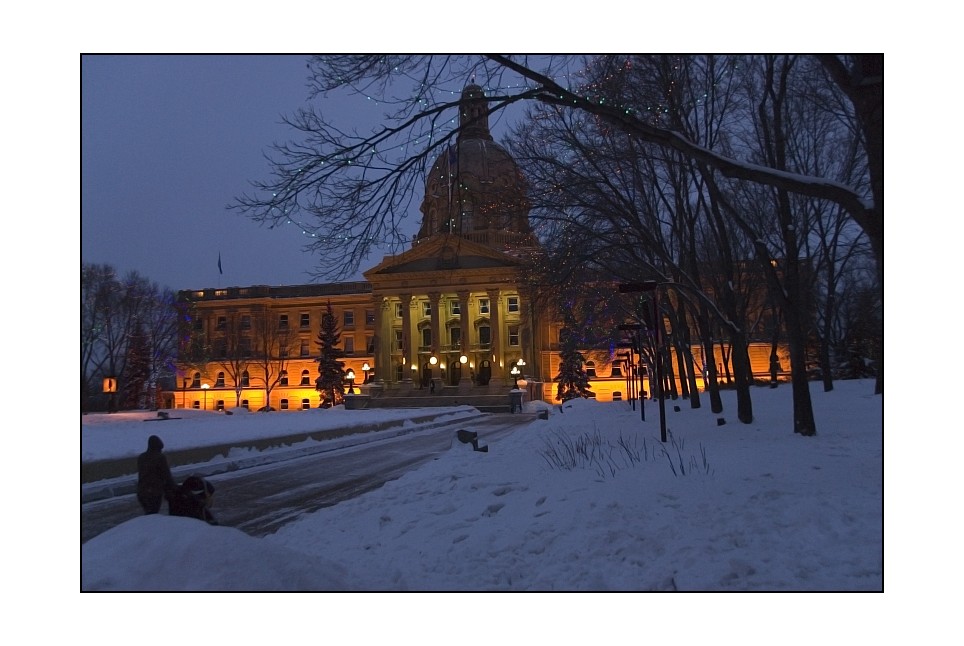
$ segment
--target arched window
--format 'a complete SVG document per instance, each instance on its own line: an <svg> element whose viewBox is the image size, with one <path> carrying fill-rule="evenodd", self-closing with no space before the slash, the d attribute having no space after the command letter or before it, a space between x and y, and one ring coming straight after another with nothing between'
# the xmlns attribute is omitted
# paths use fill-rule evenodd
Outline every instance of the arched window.
<svg viewBox="0 0 964 646"><path fill-rule="evenodd" d="M300 385L310 385L310 374L308 370L303 370L301 374L301 381Z"/></svg>
<svg viewBox="0 0 964 646"><path fill-rule="evenodd" d="M305 398L303 399L302 400L302 410L309 410L310 408L310 403L309 399Z"/></svg>
<svg viewBox="0 0 964 646"><path fill-rule="evenodd" d="M201 384L200 382L201 376L199 372L195 372L193 376L192 381L191 388L200 388Z"/></svg>
<svg viewBox="0 0 964 646"><path fill-rule="evenodd" d="M585 364L585 369L587 377L594 378L597 376L595 370L595 365L593 361L587 361Z"/></svg>
<svg viewBox="0 0 964 646"><path fill-rule="evenodd" d="M249 372L245 370L242 374L241 381L241 386L244 387L249 387L250 378L249 377Z"/></svg>
<svg viewBox="0 0 964 646"><path fill-rule="evenodd" d="M623 377L622 368L622 363L619 361L614 361L611 366L611 377Z"/></svg>
<svg viewBox="0 0 964 646"><path fill-rule="evenodd" d="M223 371L217 373L216 381L215 383L215 387L225 387L225 374Z"/></svg>
<svg viewBox="0 0 964 646"><path fill-rule="evenodd" d="M288 384L288 375L287 371L283 371L280 373L279 384L279 385L283 386L287 386Z"/></svg>
<svg viewBox="0 0 964 646"><path fill-rule="evenodd" d="M287 410L288 408L288 400L286 399L281 399L280 402L280 409L283 410Z"/></svg>

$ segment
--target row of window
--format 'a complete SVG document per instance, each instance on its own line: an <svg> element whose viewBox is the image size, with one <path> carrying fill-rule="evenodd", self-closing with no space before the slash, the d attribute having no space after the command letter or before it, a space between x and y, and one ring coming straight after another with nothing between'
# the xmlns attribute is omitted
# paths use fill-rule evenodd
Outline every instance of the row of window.
<svg viewBox="0 0 964 646"><path fill-rule="evenodd" d="M225 373L224 371L216 373L214 388L222 388L226 386ZM195 371L189 388L199 389L202 387L201 380L201 374ZM300 385L305 386L312 384L309 370L303 370L301 374ZM250 377L248 371L244 371L241 376L241 386L245 388L250 387ZM289 377L287 371L280 372L279 386L289 386Z"/></svg>
<svg viewBox="0 0 964 646"><path fill-rule="evenodd" d="M310 400L306 398L301 400L301 410L310 410ZM280 410L289 410L289 399L280 399ZM217 400L215 403L215 409L222 412L225 408L225 404L224 400ZM201 404L200 400L193 400L193 409L201 409ZM249 401L246 399L241 400L241 407L247 409L249 408Z"/></svg>
<svg viewBox="0 0 964 646"><path fill-rule="evenodd" d="M510 313L518 313L520 309L519 297L515 296L507 296L507 311ZM450 316L460 316L461 312L460 307L460 303L457 299L448 301ZM486 315L490 314L490 303L489 299L479 299L479 311L481 315ZM426 300L421 303L423 317L430 317L432 313L432 304ZM403 315L403 307L402 303L395 303L395 319L401 319Z"/></svg>
<svg viewBox="0 0 964 646"><path fill-rule="evenodd" d="M491 345L491 329L488 325L478 326L478 339L477 343L482 346L486 346ZM516 325L508 326L508 346L520 346L520 327ZM461 346L461 327L448 327L449 343L452 347ZM432 330L428 326L420 328L421 338L421 347L427 347L432 345ZM401 329L396 328L395 331L396 348L400 348L402 344L403 333Z"/></svg>
<svg viewBox="0 0 964 646"><path fill-rule="evenodd" d="M352 329L355 325L355 314L353 310L345 310L342 317L342 327ZM252 326L252 318L250 314L243 314L239 316L238 325L241 330L250 330ZM311 330L310 313L300 313L299 330ZM278 318L278 330L290 330L289 314L280 314ZM228 326L228 317L223 315L217 317L215 327L216 331L225 331ZM375 314L373 310L365 310L365 326L370 327L374 326L375 320ZM200 329L204 323L200 318L195 321L195 328Z"/></svg>
<svg viewBox="0 0 964 646"><path fill-rule="evenodd" d="M346 309L342 314L342 328L351 328L355 327L355 311ZM519 313L520 305L518 296L507 296L507 313ZM240 330L250 330L252 326L252 318L250 314L241 314L238 322ZM299 329L304 330L311 330L310 313L304 312L300 314ZM217 317L215 327L216 331L225 331L228 327L228 316L221 315ZM290 329L289 314L281 314L278 318L278 330L285 330ZM478 299L480 315L488 315L490 311L490 299ZM460 302L456 300L449 300L449 311L452 316L460 316ZM375 312L371 310L365 310L365 327L372 327L375 323ZM432 312L431 302L422 302L422 313L424 317L430 317ZM402 319L402 303L395 303L395 318ZM195 322L195 328L200 329L203 321L199 318Z"/></svg>
<svg viewBox="0 0 964 646"><path fill-rule="evenodd" d="M312 383L309 369L301 371L300 386L310 386ZM594 361L588 361L585 365L585 370L588 378L597 378ZM214 388L222 388L226 385L224 372L218 372L216 376ZM610 377L619 377L623 376L621 367L619 363L612 363ZM198 389L201 388L201 374L195 371L190 388ZM279 380L279 386L289 386L289 376L287 371L282 371ZM250 387L250 380L248 371L243 371L241 378L241 386L245 388ZM614 398L621 394L619 393L614 393Z"/></svg>

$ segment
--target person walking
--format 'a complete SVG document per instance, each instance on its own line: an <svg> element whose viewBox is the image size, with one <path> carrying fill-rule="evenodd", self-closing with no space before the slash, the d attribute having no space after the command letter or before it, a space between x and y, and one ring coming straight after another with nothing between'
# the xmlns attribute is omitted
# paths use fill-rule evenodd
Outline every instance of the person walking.
<svg viewBox="0 0 964 646"><path fill-rule="evenodd" d="M157 435L151 435L148 440L148 450L139 455L137 462L138 468L137 498L146 515L159 513L163 497L169 499L174 492L176 485L172 477L166 456L162 452L164 446L162 441Z"/></svg>

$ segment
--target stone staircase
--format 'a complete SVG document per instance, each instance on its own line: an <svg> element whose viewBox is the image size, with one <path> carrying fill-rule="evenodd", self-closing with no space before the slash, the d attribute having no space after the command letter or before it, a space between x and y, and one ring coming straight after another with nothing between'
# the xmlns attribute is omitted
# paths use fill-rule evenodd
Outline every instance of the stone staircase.
<svg viewBox="0 0 964 646"><path fill-rule="evenodd" d="M366 401L367 408L406 408L439 407L472 406L485 413L511 413L509 388L504 386L474 386L470 385L450 386L437 386L433 394L429 388L420 388L405 385L395 388L380 388L376 386L366 389L371 398Z"/></svg>

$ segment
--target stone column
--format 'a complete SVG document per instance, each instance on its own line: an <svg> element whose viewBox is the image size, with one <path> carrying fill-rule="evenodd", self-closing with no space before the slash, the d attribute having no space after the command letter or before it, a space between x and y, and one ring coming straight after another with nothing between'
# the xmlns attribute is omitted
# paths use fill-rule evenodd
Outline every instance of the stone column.
<svg viewBox="0 0 964 646"><path fill-rule="evenodd" d="M470 330L472 329L469 312L469 301L470 295L468 291L460 291L457 293L460 310L460 322L459 320L461 344L460 354L467 354L471 344Z"/></svg>
<svg viewBox="0 0 964 646"><path fill-rule="evenodd" d="M374 363L376 383L390 383L395 379L392 371L392 343L391 316L391 303L387 297L377 296L375 300L375 340Z"/></svg>
<svg viewBox="0 0 964 646"><path fill-rule="evenodd" d="M413 303L413 297L410 293L400 295L402 314L402 352L405 362L403 366L403 381L410 384L412 380L412 373L410 366L417 362L417 349L413 344L411 324L412 324L411 307Z"/></svg>
<svg viewBox="0 0 964 646"><path fill-rule="evenodd" d="M495 386L502 386L504 383L504 376L505 372L501 364L503 360L504 353L502 347L502 322L500 296L500 289L491 289L486 291L490 302L491 351L490 355L492 370L492 377L489 383Z"/></svg>
<svg viewBox="0 0 964 646"><path fill-rule="evenodd" d="M428 292L431 311L430 321L432 341L431 348L431 356L435 356L439 363L432 367L432 378L437 389L441 386L441 365L445 358L440 351L442 344L442 333L441 326L442 318L441 314L442 296L440 292Z"/></svg>

